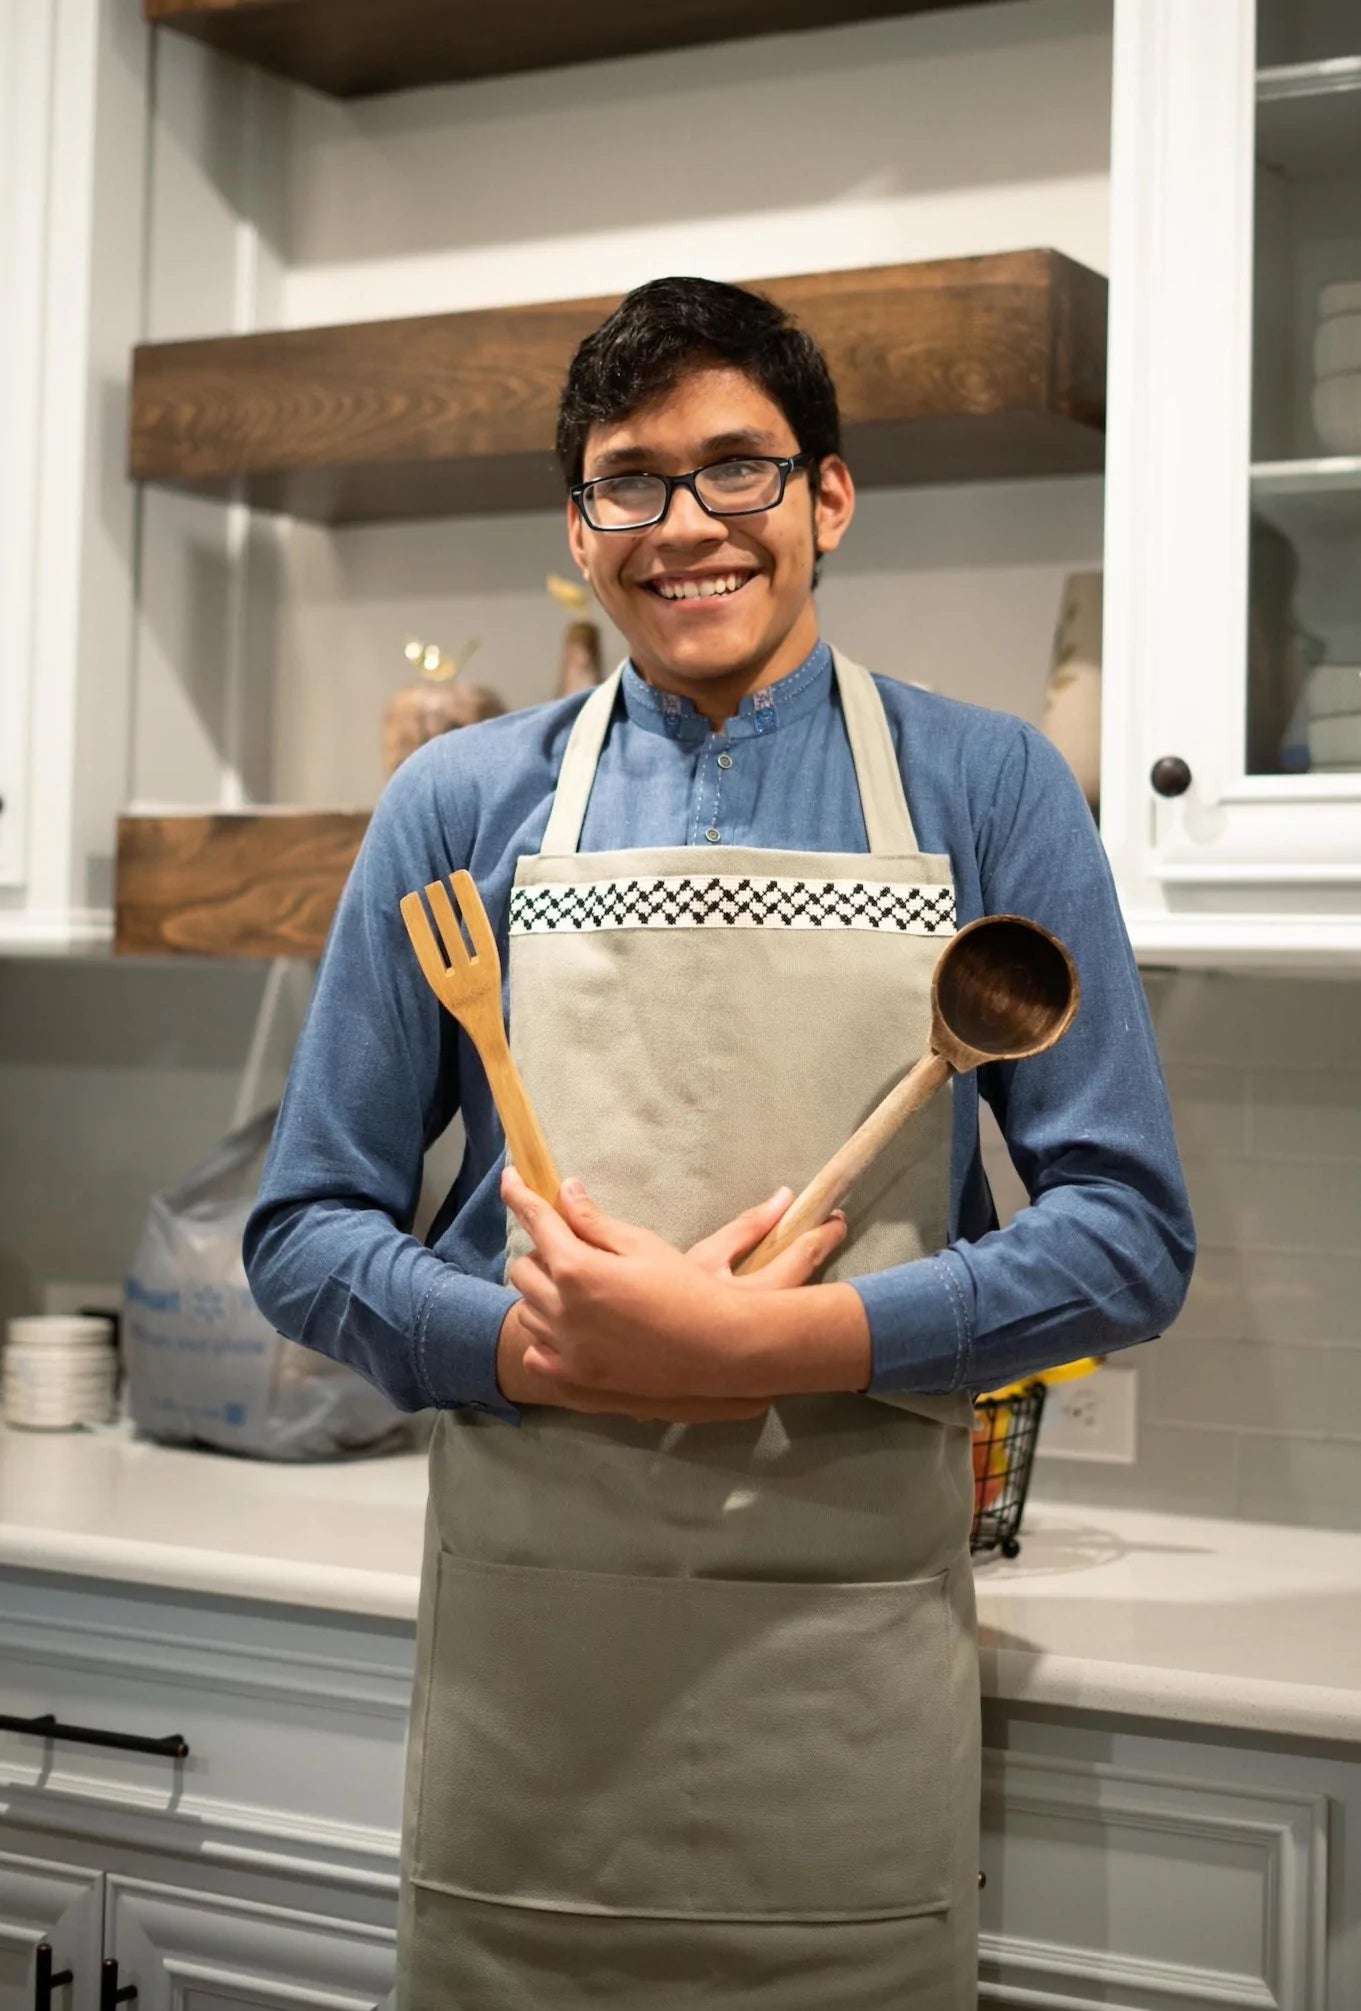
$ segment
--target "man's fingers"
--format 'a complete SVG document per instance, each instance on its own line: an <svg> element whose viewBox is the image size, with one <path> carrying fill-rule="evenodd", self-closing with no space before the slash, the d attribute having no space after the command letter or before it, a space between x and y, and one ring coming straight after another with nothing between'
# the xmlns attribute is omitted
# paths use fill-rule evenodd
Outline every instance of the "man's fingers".
<svg viewBox="0 0 1361 2011"><path fill-rule="evenodd" d="M561 1319L563 1302L551 1275L541 1257L535 1252L516 1260L507 1274L507 1283L520 1292L527 1305L538 1316L547 1320Z"/></svg>
<svg viewBox="0 0 1361 2011"><path fill-rule="evenodd" d="M506 1164L501 1177L501 1196L551 1268L569 1257L578 1247L578 1240L574 1232L553 1207L530 1189L512 1165Z"/></svg>
<svg viewBox="0 0 1361 2011"><path fill-rule="evenodd" d="M579 1180L565 1180L560 1191L560 1203L565 1219L579 1238L597 1248L616 1254L623 1254L630 1245L630 1225L607 1214L589 1195Z"/></svg>
<svg viewBox="0 0 1361 2011"><path fill-rule="evenodd" d="M793 1190L784 1185L764 1201L750 1208L692 1247L687 1254L709 1270L729 1268L757 1245L782 1217L793 1198Z"/></svg>
<svg viewBox="0 0 1361 2011"><path fill-rule="evenodd" d="M669 1398L595 1389L572 1383L562 1371L561 1359L535 1345L525 1350L524 1366L545 1385L543 1395L549 1404L586 1414L627 1416L639 1421L690 1424L738 1421L763 1416L773 1399L745 1399Z"/></svg>
<svg viewBox="0 0 1361 2011"><path fill-rule="evenodd" d="M844 1213L838 1210L824 1223L798 1237L785 1251L760 1270L739 1277L735 1282L747 1289L774 1290L800 1286L816 1275L842 1245L848 1233L848 1223Z"/></svg>

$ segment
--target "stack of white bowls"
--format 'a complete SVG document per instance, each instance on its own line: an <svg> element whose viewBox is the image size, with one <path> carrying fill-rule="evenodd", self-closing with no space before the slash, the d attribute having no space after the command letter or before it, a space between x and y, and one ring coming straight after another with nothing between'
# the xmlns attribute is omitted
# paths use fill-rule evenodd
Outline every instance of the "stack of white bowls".
<svg viewBox="0 0 1361 2011"><path fill-rule="evenodd" d="M1319 316L1314 342L1314 383L1312 399L1313 422L1320 442L1328 453L1347 456L1361 454L1361 280L1333 284L1320 289Z"/></svg>
<svg viewBox="0 0 1361 2011"><path fill-rule="evenodd" d="M1307 730L1310 770L1323 772L1361 769L1361 664L1324 663L1313 670L1306 682Z"/></svg>
<svg viewBox="0 0 1361 2011"><path fill-rule="evenodd" d="M103 1317L46 1315L10 1319L0 1372L0 1408L8 1425L37 1430L65 1430L109 1422L112 1413L116 1366L112 1321Z"/></svg>

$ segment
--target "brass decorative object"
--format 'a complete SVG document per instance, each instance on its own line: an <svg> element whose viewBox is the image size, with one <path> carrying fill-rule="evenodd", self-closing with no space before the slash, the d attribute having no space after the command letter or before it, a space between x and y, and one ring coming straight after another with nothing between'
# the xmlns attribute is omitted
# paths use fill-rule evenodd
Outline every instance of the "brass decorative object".
<svg viewBox="0 0 1361 2011"><path fill-rule="evenodd" d="M463 681L460 674L481 643L478 638L468 642L457 656L445 658L438 645L411 638L403 650L408 663L419 667L419 676L395 694L383 714L382 755L385 775L390 776L416 748L443 732L501 715L507 709L501 699L489 689Z"/></svg>

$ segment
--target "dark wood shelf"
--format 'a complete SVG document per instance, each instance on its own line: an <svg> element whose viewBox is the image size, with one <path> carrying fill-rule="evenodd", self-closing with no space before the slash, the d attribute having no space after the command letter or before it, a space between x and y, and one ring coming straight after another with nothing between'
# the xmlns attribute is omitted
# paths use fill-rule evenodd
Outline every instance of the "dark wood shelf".
<svg viewBox="0 0 1361 2011"><path fill-rule="evenodd" d="M133 358L131 476L334 524L554 507L565 500L552 446L559 389L575 346L617 303L603 298L138 347ZM1103 467L1107 283L1104 277L1049 249L752 281L796 314L827 353L841 398L847 456L862 486L889 486L1093 472Z"/></svg>
<svg viewBox="0 0 1361 2011"><path fill-rule="evenodd" d="M253 958L319 957L338 899L368 823L368 812L271 809L205 813L126 815L118 823L114 949L120 953Z"/></svg>
<svg viewBox="0 0 1361 2011"><path fill-rule="evenodd" d="M587 9L573 9L549 0L502 0L498 6L478 6L465 0L242 0L144 0L145 19L185 33L284 78L342 98L569 65L577 63L977 4L981 0L751 0L737 8L728 0L597 0Z"/></svg>

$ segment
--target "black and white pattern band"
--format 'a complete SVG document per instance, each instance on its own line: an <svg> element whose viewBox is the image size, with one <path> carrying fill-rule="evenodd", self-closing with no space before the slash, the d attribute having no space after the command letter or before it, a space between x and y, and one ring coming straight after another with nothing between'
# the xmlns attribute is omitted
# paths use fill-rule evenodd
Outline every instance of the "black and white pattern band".
<svg viewBox="0 0 1361 2011"><path fill-rule="evenodd" d="M845 880L823 882L729 876L657 877L514 889L510 900L510 935L522 935L636 928L734 928L859 929L930 935L954 928L954 899L951 885L895 885Z"/></svg>

